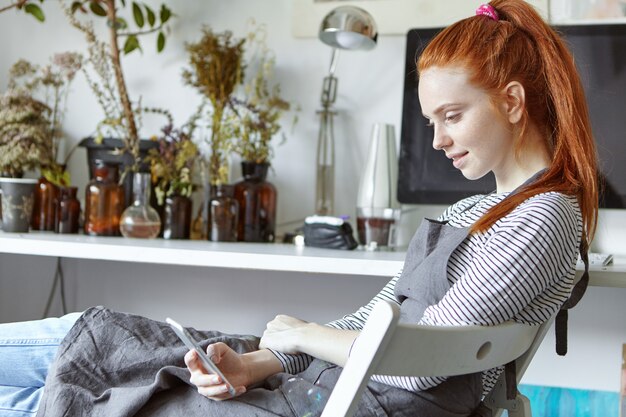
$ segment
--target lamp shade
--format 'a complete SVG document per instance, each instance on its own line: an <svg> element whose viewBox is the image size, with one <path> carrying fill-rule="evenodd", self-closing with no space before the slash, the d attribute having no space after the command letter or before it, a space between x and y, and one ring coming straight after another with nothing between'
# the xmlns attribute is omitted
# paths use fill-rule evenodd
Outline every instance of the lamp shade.
<svg viewBox="0 0 626 417"><path fill-rule="evenodd" d="M376 44L378 35L376 25L372 16L366 11L358 7L352 6L341 6L332 10L326 15L321 24L319 32L319 39L326 44L335 48L353 50L369 50L374 48Z"/></svg>

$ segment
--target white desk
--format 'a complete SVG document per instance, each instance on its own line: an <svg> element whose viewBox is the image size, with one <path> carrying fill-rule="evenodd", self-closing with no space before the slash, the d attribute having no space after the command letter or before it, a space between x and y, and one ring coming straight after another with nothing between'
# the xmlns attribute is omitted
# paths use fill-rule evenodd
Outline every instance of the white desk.
<svg viewBox="0 0 626 417"><path fill-rule="evenodd" d="M323 273L342 275L384 276L391 277L401 268L405 256L405 252L373 252L334 250L311 248L299 248L293 245L279 244L235 243L154 239L150 240L133 239L114 237L92 237L80 235L60 235L49 232L34 232L23 234L13 234L0 232L0 253L47 256L81 259L89 259L160 264L259 270ZM602 267L592 267L590 271L590 285L598 286L626 288L626 257L615 257L613 265Z"/></svg>

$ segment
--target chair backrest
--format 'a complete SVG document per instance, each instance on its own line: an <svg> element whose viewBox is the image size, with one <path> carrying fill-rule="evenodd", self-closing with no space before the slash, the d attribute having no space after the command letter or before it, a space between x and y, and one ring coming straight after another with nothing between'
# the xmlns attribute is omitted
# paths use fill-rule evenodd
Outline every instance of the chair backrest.
<svg viewBox="0 0 626 417"><path fill-rule="evenodd" d="M524 361L529 362L534 352L532 348L536 349L542 339L536 337L545 326L532 326L509 322L494 326L427 326L399 323L400 310L397 305L386 302L378 302L353 347L349 358L323 412L322 417L351 416L354 412L367 382L372 374L415 376L451 376L483 371L525 357ZM526 369L526 362L520 372Z"/></svg>

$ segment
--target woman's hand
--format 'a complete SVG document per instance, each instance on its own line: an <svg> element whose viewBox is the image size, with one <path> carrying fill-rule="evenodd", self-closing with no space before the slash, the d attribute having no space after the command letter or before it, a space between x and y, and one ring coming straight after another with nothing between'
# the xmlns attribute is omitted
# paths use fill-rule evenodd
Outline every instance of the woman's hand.
<svg viewBox="0 0 626 417"><path fill-rule="evenodd" d="M279 315L267 324L259 345L262 348L269 348L278 351L290 354L300 353L300 348L306 329L314 325L313 323L309 323L293 317L285 315Z"/></svg>
<svg viewBox="0 0 626 417"><path fill-rule="evenodd" d="M250 384L249 376L250 372L243 355L239 354L231 349L228 345L218 342L207 347L207 355L218 367L225 377L233 386L238 396L246 391L246 386ZM198 392L202 395L213 400L225 400L233 397L228 390L228 386L218 375L207 372L204 367L198 355L195 351L191 350L185 355L185 363L190 371L191 375L190 382L198 387Z"/></svg>

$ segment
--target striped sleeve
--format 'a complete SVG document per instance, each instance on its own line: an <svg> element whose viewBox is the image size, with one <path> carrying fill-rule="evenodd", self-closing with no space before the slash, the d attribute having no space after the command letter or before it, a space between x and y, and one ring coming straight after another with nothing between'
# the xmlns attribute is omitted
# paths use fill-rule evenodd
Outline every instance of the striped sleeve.
<svg viewBox="0 0 626 417"><path fill-rule="evenodd" d="M353 313L347 315L342 318L326 324L326 326L332 327L337 329L352 330L360 330L362 329L374 306L377 302L383 300L392 302L398 304L394 294L394 290L396 283L401 275L402 271L401 269L383 288L370 302ZM303 371L307 368L314 358L306 354L287 354L270 349L270 350L278 359L281 363L285 372L292 374L296 374Z"/></svg>
<svg viewBox="0 0 626 417"><path fill-rule="evenodd" d="M448 276L458 274L454 283L440 302L427 308L419 323L430 325L495 325L511 319L528 324L539 324L549 319L569 296L573 284L578 247L581 237L581 218L577 203L560 194L549 193L528 200L517 208L514 212L497 222L483 248L465 265L460 265L458 259L451 257L448 268ZM377 375L373 379L386 384L413 391L425 390L443 382L446 378L383 376ZM486 393L491 389L499 370L495 369L485 373L493 377L485 381ZM460 247L461 252L469 249Z"/></svg>

